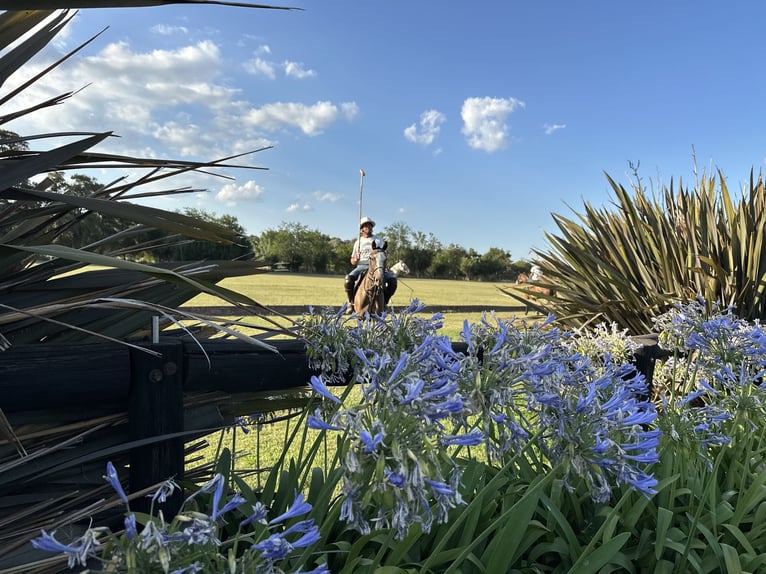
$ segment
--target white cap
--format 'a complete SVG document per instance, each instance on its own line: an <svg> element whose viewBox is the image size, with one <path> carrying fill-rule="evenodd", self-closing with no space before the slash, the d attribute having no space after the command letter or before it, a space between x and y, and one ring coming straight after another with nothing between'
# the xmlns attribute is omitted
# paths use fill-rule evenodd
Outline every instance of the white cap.
<svg viewBox="0 0 766 574"><path fill-rule="evenodd" d="M375 226L375 222L371 219L365 216L361 218L359 227L361 228L361 227L366 224L370 224L373 228Z"/></svg>

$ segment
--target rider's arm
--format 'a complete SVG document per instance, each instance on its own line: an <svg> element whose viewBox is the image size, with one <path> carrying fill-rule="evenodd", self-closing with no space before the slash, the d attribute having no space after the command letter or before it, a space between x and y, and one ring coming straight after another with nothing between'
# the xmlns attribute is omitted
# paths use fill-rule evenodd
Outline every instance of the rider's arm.
<svg viewBox="0 0 766 574"><path fill-rule="evenodd" d="M359 259L359 240L358 238L355 242L353 247L351 256L350 261L352 265L356 265L358 263Z"/></svg>

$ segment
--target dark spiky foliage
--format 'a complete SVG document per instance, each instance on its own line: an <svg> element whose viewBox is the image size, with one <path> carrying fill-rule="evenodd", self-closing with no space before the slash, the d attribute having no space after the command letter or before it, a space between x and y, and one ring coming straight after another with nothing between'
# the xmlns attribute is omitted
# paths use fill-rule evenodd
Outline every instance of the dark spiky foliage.
<svg viewBox="0 0 766 574"><path fill-rule="evenodd" d="M181 173L259 168L247 164L242 155L204 162L149 159L99 153L95 148L113 133L109 131L30 134L16 134L3 128L11 120L63 103L76 94L68 92L19 110L11 104L17 96L97 38L98 34L16 89L0 93L0 350L11 355L18 346L38 346L43 361L47 346L63 343L127 342L148 333L154 316L162 316L163 335L174 337L204 337L212 333L271 348L265 339L276 332L291 335L289 328L271 323L250 326L263 331L263 337L245 337L231 328L232 320L212 317L190 317L177 307L203 291L248 311L241 315L251 315L259 303L216 284L225 277L264 272L269 269L257 261L211 261L170 265L143 264L138 259L151 257L152 248L192 240L229 244L242 240L233 231L217 224L130 202L141 197L194 192L200 190L157 187ZM110 507L111 494L101 478L107 460L112 460L124 476L128 456L127 415L121 410L100 413L40 411L31 403L20 415L3 411L4 395L0 392L0 572L36 572L59 571L60 558L45 560L31 551L28 541L45 530L77 528L77 523ZM22 10L0 13L0 87L54 38L75 14L67 9L76 5L102 7L169 4L175 2L30 2ZM189 454L200 446L194 431L229 424L241 404L256 413L258 397L236 397L207 394L184 396ZM47 174L96 167L144 170L134 182L121 177L86 196L52 192ZM62 244L66 232L103 215L125 223L124 229L111 230L91 245ZM196 1L183 4L210 4L270 8L253 4ZM192 322L174 330L168 320L171 316ZM0 8L16 8L19 2L0 2ZM261 403L281 404L272 397L261 397ZM288 397L282 403L295 406L295 399ZM202 466L200 480L212 468Z"/></svg>
<svg viewBox="0 0 766 574"><path fill-rule="evenodd" d="M719 301L725 305L735 305L737 314L749 320L766 318L764 231L766 227L766 190L762 178L751 175L743 192L730 193L723 174L719 171L711 176L703 175L691 189L681 182L676 189L672 182L658 193L651 193L638 182L627 189L608 177L616 198L612 208L597 208L586 202L583 213L575 213L575 218L553 214L560 233L545 233L551 248L535 252L537 263L546 271L541 285L553 288L555 295L537 297L530 304L540 311L554 314L563 325L577 327L588 323L613 322L635 335L651 332L653 326L652 319L675 303L702 295L709 304ZM507 288L505 292L516 298L523 295L518 288Z"/></svg>

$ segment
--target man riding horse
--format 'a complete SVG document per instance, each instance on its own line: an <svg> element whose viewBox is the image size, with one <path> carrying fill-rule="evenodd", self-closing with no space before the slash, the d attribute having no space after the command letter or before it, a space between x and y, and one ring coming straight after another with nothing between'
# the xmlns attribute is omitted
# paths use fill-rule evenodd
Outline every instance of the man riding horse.
<svg viewBox="0 0 766 574"><path fill-rule="evenodd" d="M355 288L358 281L369 268L371 254L373 249L382 247L385 243L372 233L375 222L366 216L360 220L360 235L354 244L350 261L356 267L344 277L344 286L349 302L348 313L354 313L354 300ZM386 269L384 296L386 305L397 289L397 277Z"/></svg>

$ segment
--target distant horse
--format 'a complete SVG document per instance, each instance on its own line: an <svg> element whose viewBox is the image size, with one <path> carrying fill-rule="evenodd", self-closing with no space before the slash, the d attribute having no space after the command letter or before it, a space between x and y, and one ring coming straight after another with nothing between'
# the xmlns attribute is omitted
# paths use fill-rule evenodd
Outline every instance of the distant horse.
<svg viewBox="0 0 766 574"><path fill-rule="evenodd" d="M363 316L367 313L374 314L382 314L385 307L386 267L387 258L386 249L387 245L385 241L383 246L375 249L371 252L369 268L362 276L358 284L354 298L354 310L359 316Z"/></svg>
<svg viewBox="0 0 766 574"><path fill-rule="evenodd" d="M535 282L531 281L527 273L521 272L517 278L516 283L518 285L523 285L523 289L527 291L525 298L529 301L534 300L533 293L539 293L546 296L552 296L554 293L552 289L535 284ZM530 305L527 303L525 312L528 313L530 309Z"/></svg>
<svg viewBox="0 0 766 574"><path fill-rule="evenodd" d="M407 275L411 272L409 268L404 261L400 260L392 266L390 268L391 273L398 277Z"/></svg>
<svg viewBox="0 0 766 574"><path fill-rule="evenodd" d="M518 285L528 283L526 290L530 293L540 293L548 296L552 296L552 290L548 288L537 285L533 282L530 282L529 276L525 272L521 272L517 278L516 283ZM526 298L530 300L531 296L529 293Z"/></svg>

